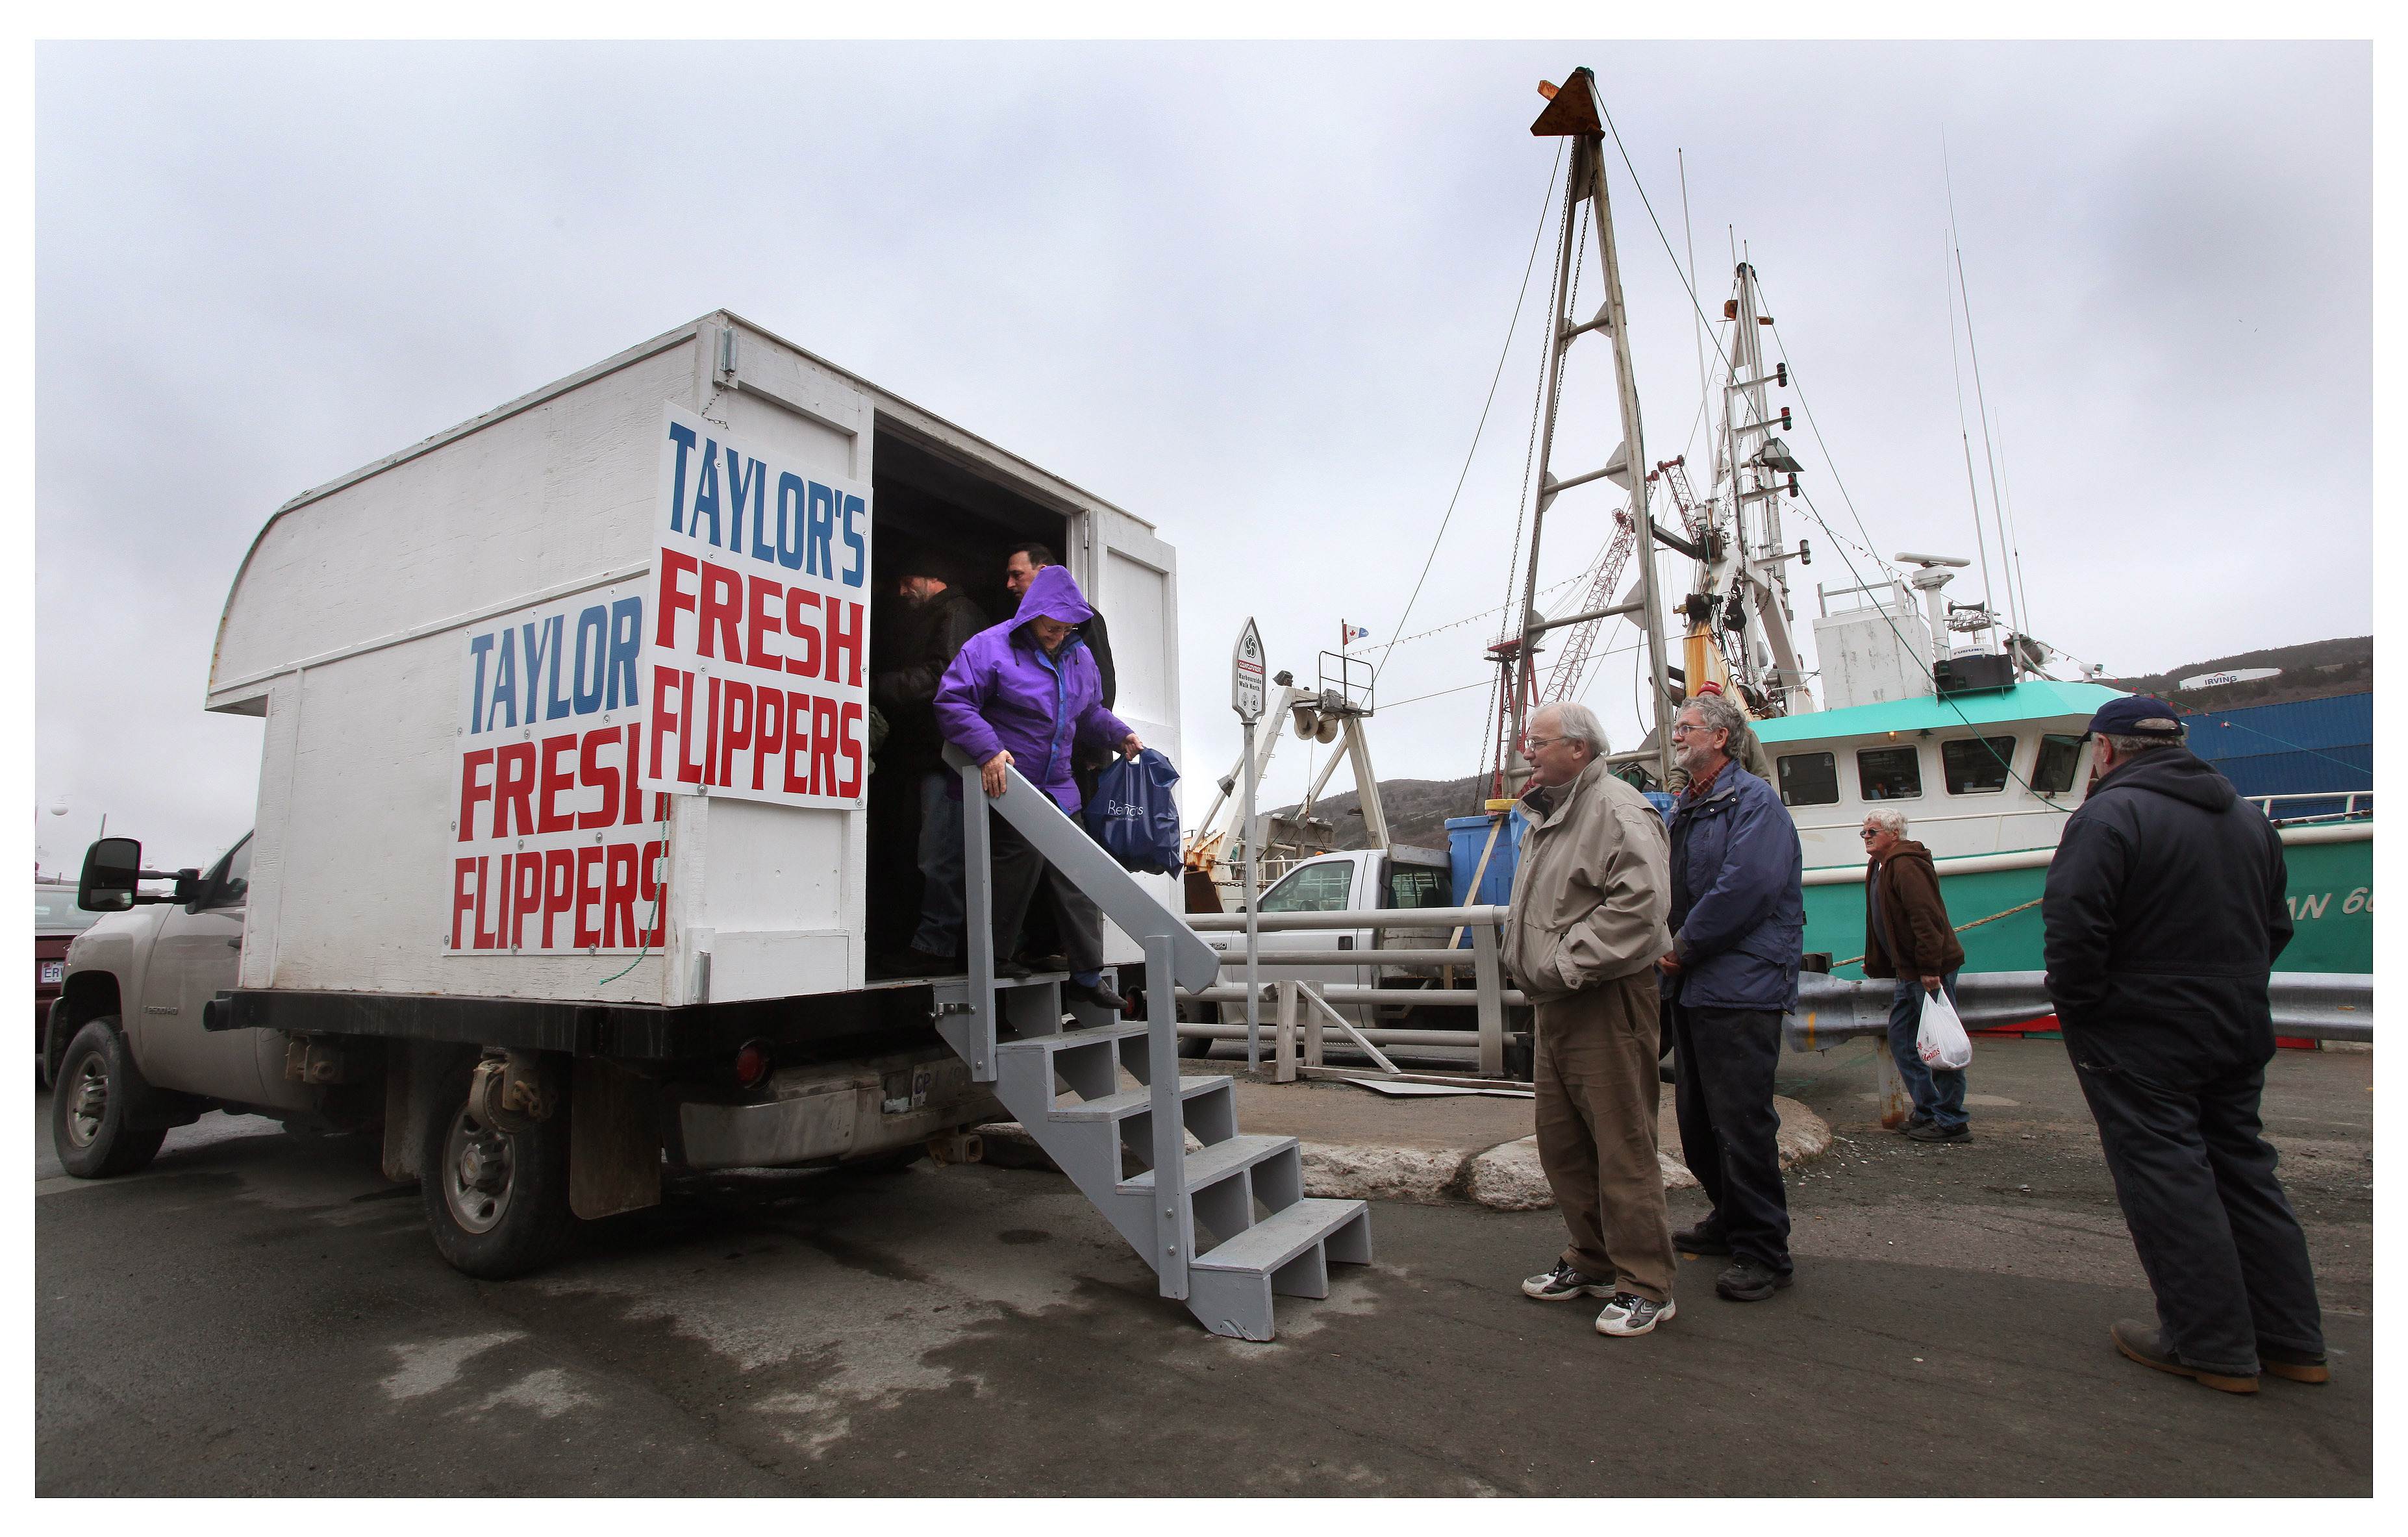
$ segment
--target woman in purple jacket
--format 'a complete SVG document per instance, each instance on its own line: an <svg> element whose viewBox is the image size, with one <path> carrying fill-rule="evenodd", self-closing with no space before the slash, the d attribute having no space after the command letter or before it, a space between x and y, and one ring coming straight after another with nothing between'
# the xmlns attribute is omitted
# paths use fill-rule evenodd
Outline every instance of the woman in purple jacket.
<svg viewBox="0 0 2408 1537"><path fill-rule="evenodd" d="M1007 787L1006 768L1015 768L1069 816L1082 809L1072 767L1078 745L1112 746L1133 759L1143 748L1138 736L1102 706L1100 671L1076 629L1094 614L1066 567L1049 565L1038 571L1011 621L988 628L967 641L942 677L933 705L943 737L982 766L984 794L998 798ZM1124 1001L1101 981L1101 912L1007 822L991 816L993 936L998 974L1025 978L1027 969L1010 959L1030 903L1040 883L1051 892L1058 911L1070 977L1068 992L1117 1013Z"/></svg>

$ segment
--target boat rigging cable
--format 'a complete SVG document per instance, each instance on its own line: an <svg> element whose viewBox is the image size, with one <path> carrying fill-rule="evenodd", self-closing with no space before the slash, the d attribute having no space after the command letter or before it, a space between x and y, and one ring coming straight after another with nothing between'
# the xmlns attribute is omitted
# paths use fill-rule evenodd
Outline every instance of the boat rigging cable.
<svg viewBox="0 0 2408 1537"><path fill-rule="evenodd" d="M1553 202L1553 187L1561 168L1563 147L1559 140L1557 155L1542 199L1539 222L1506 338L1462 471L1415 585L1393 630L1401 631L1423 587L1449 525L1484 433L1528 291L1529 280ZM1394 639L1382 648L1380 659L1373 667L1374 682L1394 647L1403 642Z"/></svg>
<svg viewBox="0 0 2408 1537"><path fill-rule="evenodd" d="M2012 633L2025 633L2028 615L2028 594L2019 599L2007 561L2007 532L2000 492L1998 470L1971 310L1970 291L1965 281L1961 244L1956 236L1956 218L1953 197L1953 172L1949 171L1943 133L1943 171L1950 214L1950 238L1955 258L1957 295L1963 306L1966 323L1968 353L1975 376L1977 409L1985 423L1985 457L1991 483L1993 521L1998 526L2002 560L2001 577L2006 581Z"/></svg>
<svg viewBox="0 0 2408 1537"><path fill-rule="evenodd" d="M1682 277L1684 287L1691 301L1692 307L1702 319L1703 311L1686 274L1682 272L1680 263L1672 249L1660 223L1656 217L1651 201L1645 193L1642 181L1629 157L1609 111L1603 110L1601 98L1599 104L1605 122L1630 173L1634 189L1639 192L1641 201L1677 274ZM1846 545L1851 542L1841 539L1815 507L1810 494L1802 496L1816 523L1833 536L1835 542L1840 545L1842 562L1849 566L1851 574L1861 584L1864 581L1846 553ZM2072 808L2063 806L2038 790L2024 777L2014 772L2011 762L2001 764L2008 776L2037 799L2056 810L2069 811ZM1935 698L1947 706L1966 728L1975 732L1976 740L1987 740L1950 695L1937 691L1935 679ZM1799 395L1801 407L1819 447L1823 448L1828 467L1831 463L1829 453L1810 408L1806 408L1802 387ZM1870 534L1865 530L1860 514L1855 507L1834 467L1833 472L1835 484L1839 485L1860 531L1864 531L1867 541L1870 544ZM1893 621L1885 613L1885 622L1900 646L1912 654L1914 649ZM1786 362L1786 352L1777 323L1769 328L1773 330L1776 345ZM1896 569L1867 548L1864 553L1894 573ZM1727 354L1724 353L1717 339L1717 353L1726 367L1729 366ZM1791 377L1794 388L1797 375L1794 368ZM1762 288L1759 276L1758 288Z"/></svg>
<svg viewBox="0 0 2408 1537"><path fill-rule="evenodd" d="M1988 538L1983 527L1981 506L1970 452L1970 434L1964 419L1962 394L1962 375L1956 347L1955 283L1947 269L1948 251L1943 251L1943 285L1946 290L1950 326L1952 374L1959 416L1960 438L1968 481L1968 490L1984 583L1983 608L1985 615L1989 615L1992 598L1990 575L1987 560Z"/></svg>

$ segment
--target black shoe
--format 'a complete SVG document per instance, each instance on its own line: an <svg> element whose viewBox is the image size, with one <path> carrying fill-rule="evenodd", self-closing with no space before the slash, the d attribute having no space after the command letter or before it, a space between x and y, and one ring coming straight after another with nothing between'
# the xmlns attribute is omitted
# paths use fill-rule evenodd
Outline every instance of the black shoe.
<svg viewBox="0 0 2408 1537"><path fill-rule="evenodd" d="M1920 1128L1929 1127L1934 1124L1931 1117L1918 1112L1912 1114L1895 1129L1901 1135L1912 1135Z"/></svg>
<svg viewBox="0 0 2408 1537"><path fill-rule="evenodd" d="M1727 1300L1741 1301L1753 1301L1768 1299L1774 1291L1791 1286L1794 1278L1790 1273L1775 1271L1754 1258L1740 1258L1718 1276L1715 1284L1717 1294Z"/></svg>
<svg viewBox="0 0 2408 1537"><path fill-rule="evenodd" d="M1675 1249L1696 1255L1728 1255L1731 1251L1728 1243L1720 1232L1701 1224L1690 1228L1675 1230L1670 1235Z"/></svg>
<svg viewBox="0 0 2408 1537"><path fill-rule="evenodd" d="M963 975L967 970L966 963L960 956L936 955L911 947L878 960L874 967L880 974L889 977L936 977Z"/></svg>
<svg viewBox="0 0 2408 1537"><path fill-rule="evenodd" d="M1943 1128L1935 1122L1927 1122L1919 1126L1910 1126L1904 1133L1908 1138L1922 1142L1943 1143L1964 1143L1972 1141L1969 1124L1953 1128Z"/></svg>
<svg viewBox="0 0 2408 1537"><path fill-rule="evenodd" d="M2134 1362L2173 1374L2192 1377L2205 1386L2233 1394L2251 1394L2260 1390L2256 1374L2239 1375L2213 1372L2185 1364L2162 1346L2160 1330L2131 1320L2119 1320L2111 1327L2111 1338L2120 1353Z"/></svg>
<svg viewBox="0 0 2408 1537"><path fill-rule="evenodd" d="M1072 980L1064 982L1062 989L1065 998L1082 1001L1115 1016L1123 1014L1127 1001L1108 984L1100 981L1093 985L1083 984Z"/></svg>
<svg viewBox="0 0 2408 1537"><path fill-rule="evenodd" d="M2324 1355L2314 1355L2261 1344L2258 1353L2261 1373L2301 1383L2319 1385L2329 1383L2330 1373Z"/></svg>
<svg viewBox="0 0 2408 1537"><path fill-rule="evenodd" d="M1058 954L1043 955L1023 955L1014 958L1034 973L1066 972L1068 969L1067 957Z"/></svg>
<svg viewBox="0 0 2408 1537"><path fill-rule="evenodd" d="M1015 981L1025 980L1031 975L1030 968L1015 960L1005 959L996 962L994 969L996 976L1001 979Z"/></svg>

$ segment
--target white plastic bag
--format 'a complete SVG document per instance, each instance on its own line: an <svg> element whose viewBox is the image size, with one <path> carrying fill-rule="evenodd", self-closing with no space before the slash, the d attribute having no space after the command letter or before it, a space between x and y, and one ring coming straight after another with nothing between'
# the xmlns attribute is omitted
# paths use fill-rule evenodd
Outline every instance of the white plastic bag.
<svg viewBox="0 0 2408 1537"><path fill-rule="evenodd" d="M1927 1066L1940 1070L1962 1070L1969 1065L1972 1055L1970 1040L1944 989L1926 992L1917 1041L1918 1055Z"/></svg>

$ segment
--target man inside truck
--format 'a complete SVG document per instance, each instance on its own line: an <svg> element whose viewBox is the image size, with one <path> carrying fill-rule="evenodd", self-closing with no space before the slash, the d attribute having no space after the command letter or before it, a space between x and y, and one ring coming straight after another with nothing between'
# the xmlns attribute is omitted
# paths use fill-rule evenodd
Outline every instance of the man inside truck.
<svg viewBox="0 0 2408 1537"><path fill-rule="evenodd" d="M982 609L954 582L942 561L915 550L899 560L898 593L909 613L898 666L872 673L869 697L889 722L889 734L881 753L880 771L893 774L916 796L920 817L916 864L923 878L921 921L907 950L878 961L879 972L899 976L957 975L965 969L964 843L961 808L953 775L942 761L942 740L934 712L935 695L946 669L967 641L989 624Z"/></svg>
<svg viewBox="0 0 2408 1537"><path fill-rule="evenodd" d="M1083 804L1071 767L1078 748L1114 748L1133 759L1143 750L1140 738L1102 704L1099 670L1077 629L1094 615L1066 567L1046 565L1033 573L1013 620L983 630L964 645L945 673L935 697L935 717L943 736L982 767L982 790L991 799L1003 796L1013 767L1068 815L1075 817ZM1025 977L1029 969L1010 959L1033 899L1041 885L1053 898L1070 974L1067 993L1117 1014L1125 1001L1102 981L1101 913L1091 900L1045 859L1008 820L991 816L993 940L998 975ZM956 778L948 793L962 794Z"/></svg>

